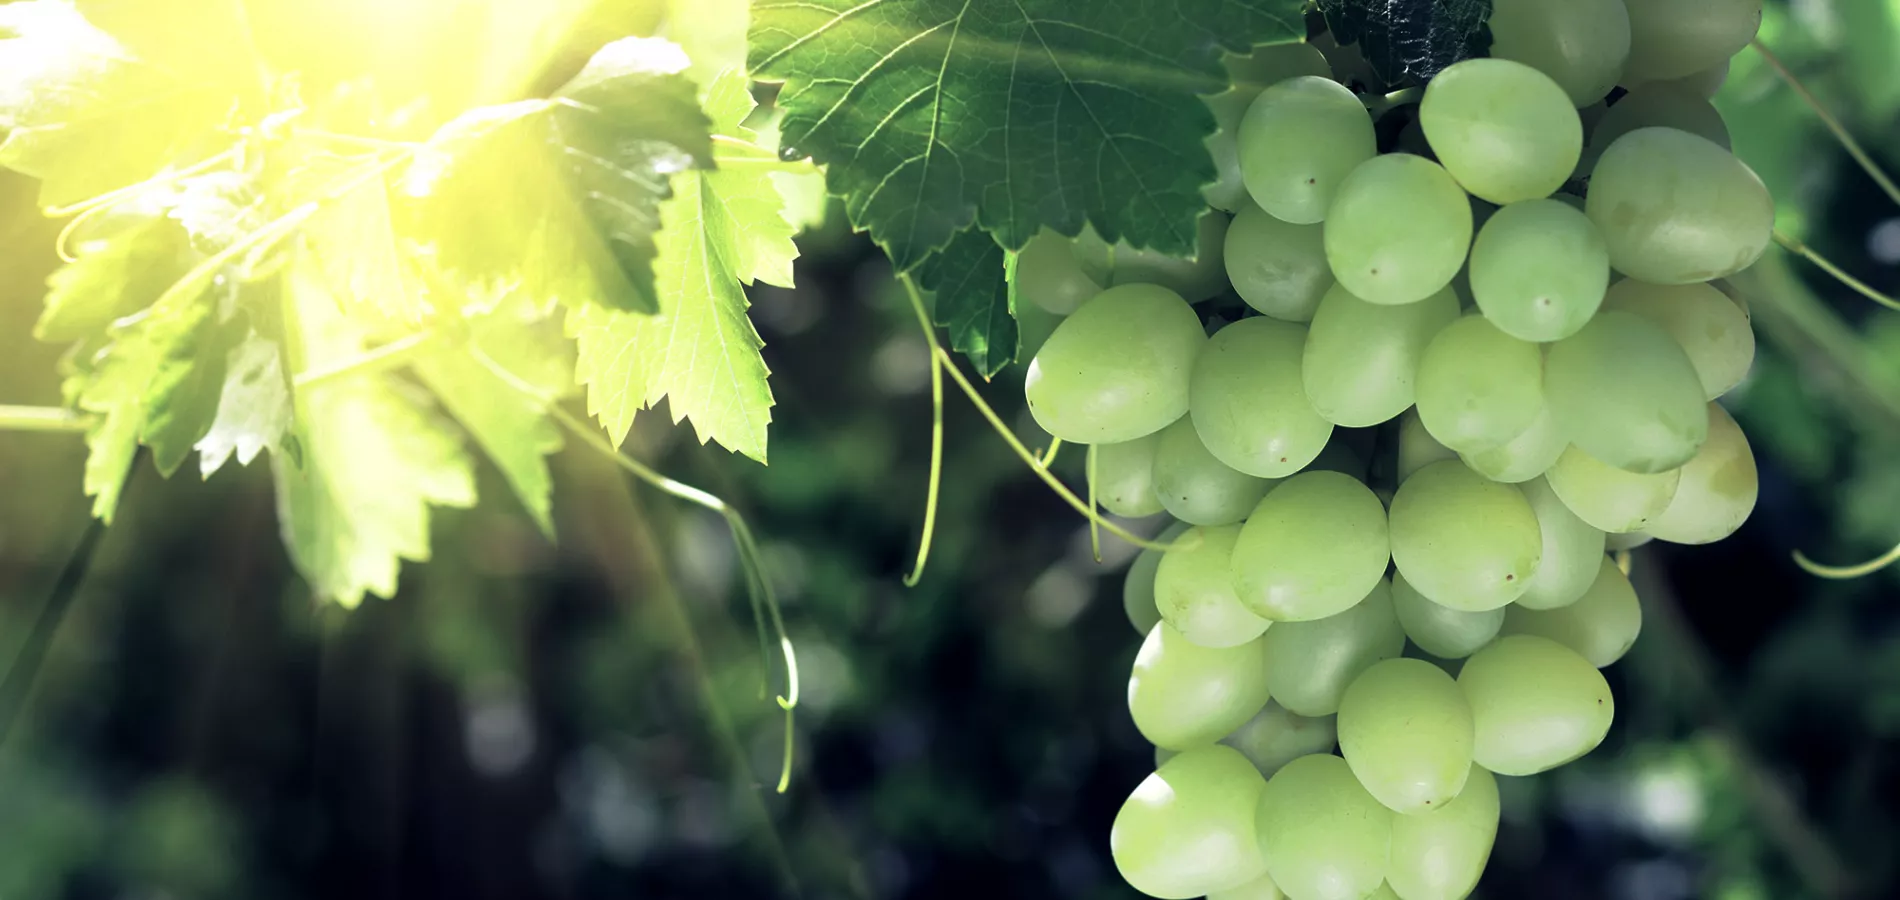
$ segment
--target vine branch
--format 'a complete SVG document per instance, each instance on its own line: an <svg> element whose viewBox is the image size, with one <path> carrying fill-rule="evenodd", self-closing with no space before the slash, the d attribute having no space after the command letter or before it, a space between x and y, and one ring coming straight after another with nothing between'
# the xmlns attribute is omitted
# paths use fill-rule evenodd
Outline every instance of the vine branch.
<svg viewBox="0 0 1900 900"><path fill-rule="evenodd" d="M1860 167L1896 205L1900 205L1900 190L1845 128L1819 101L1802 82L1758 37L1751 41L1751 45L1817 116Z"/></svg>

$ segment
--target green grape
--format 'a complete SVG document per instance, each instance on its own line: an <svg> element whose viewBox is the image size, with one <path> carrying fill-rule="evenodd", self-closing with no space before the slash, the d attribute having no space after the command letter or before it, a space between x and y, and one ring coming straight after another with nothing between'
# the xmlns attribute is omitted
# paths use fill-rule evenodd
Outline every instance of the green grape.
<svg viewBox="0 0 1900 900"><path fill-rule="evenodd" d="M1769 193L1756 174L1722 147L1705 139L1674 128L1640 128L1623 135L1605 149L1592 174L1585 210L1604 236L1612 267L1630 277L1657 284L1678 284L1713 280L1745 269L1761 256L1771 239L1774 211Z"/></svg>
<svg viewBox="0 0 1900 900"><path fill-rule="evenodd" d="M1642 612L1638 597L1623 572L1607 557L1600 557L1596 578L1581 598L1570 604L1551 610L1532 610L1515 604L1509 609L1503 629L1505 634L1530 634L1550 639L1573 650L1598 668L1608 667L1619 659L1630 649L1641 630Z"/></svg>
<svg viewBox="0 0 1900 900"><path fill-rule="evenodd" d="M1500 205L1550 196L1575 170L1582 148L1582 124L1570 97L1551 77L1528 65L1502 58L1479 58L1456 63L1432 77L1419 108L1419 120L1441 163L1467 192Z"/></svg>
<svg viewBox="0 0 1900 900"><path fill-rule="evenodd" d="M1763 0L1628 0L1627 7L1632 42L1622 81L1627 84L1684 77L1727 60L1750 43L1761 23Z"/></svg>
<svg viewBox="0 0 1900 900"><path fill-rule="evenodd" d="M1197 525L1224 525L1236 523L1247 517L1275 483L1234 470L1222 462L1206 449L1190 418L1185 416L1161 432L1154 458L1154 488L1164 508L1178 519Z"/></svg>
<svg viewBox="0 0 1900 900"><path fill-rule="evenodd" d="M1207 647L1224 648L1246 643L1260 636L1270 624L1244 607L1235 595L1229 561L1240 525L1191 528L1183 538L1198 537L1200 541L1165 551L1158 567L1154 589L1156 603L1162 619L1192 642Z"/></svg>
<svg viewBox="0 0 1900 900"><path fill-rule="evenodd" d="M1095 445L1089 449L1095 454L1095 493L1100 504L1113 514L1128 517L1142 517L1156 514L1164 510L1153 483L1153 462L1159 442L1159 432L1124 442Z"/></svg>
<svg viewBox="0 0 1900 900"><path fill-rule="evenodd" d="M1055 231L1045 228L1034 237L1016 254L1012 277L1016 294L1050 313L1067 316L1100 292L1102 287L1087 275L1073 253L1071 241Z"/></svg>
<svg viewBox="0 0 1900 900"><path fill-rule="evenodd" d="M1418 815L1394 816L1386 877L1389 884L1403 900L1462 900L1473 891L1489 859L1499 825L1500 801L1495 775L1474 764L1460 796L1438 809Z"/></svg>
<svg viewBox="0 0 1900 900"><path fill-rule="evenodd" d="M1569 444L1557 427L1546 405L1526 430L1504 444L1461 454L1459 458L1475 471L1494 481L1509 483L1521 483L1540 476L1554 464Z"/></svg>
<svg viewBox="0 0 1900 900"><path fill-rule="evenodd" d="M1403 482L1419 469L1434 462L1458 458L1458 454L1441 443L1424 427L1416 407L1404 411L1399 420L1396 469L1398 482Z"/></svg>
<svg viewBox="0 0 1900 900"><path fill-rule="evenodd" d="M1051 313L1037 305L1031 303L1020 306L1015 312L1019 336L1019 352L1016 360L1025 367L1039 351L1048 338L1063 321L1064 317Z"/></svg>
<svg viewBox="0 0 1900 900"><path fill-rule="evenodd" d="M1264 210L1287 223L1312 224L1326 219L1335 195L1349 172L1378 152L1371 116L1353 93L1339 83L1319 76L1300 76L1269 86L1248 108L1238 129L1237 144L1242 179L1252 200Z"/></svg>
<svg viewBox="0 0 1900 900"><path fill-rule="evenodd" d="M1152 434L1187 414L1190 367L1207 338L1199 318L1177 292L1151 285L1128 285L1105 290L1061 323L1032 360L1025 381L1025 395L1036 424L1063 441L1088 444L1119 443Z"/></svg>
<svg viewBox="0 0 1900 900"><path fill-rule="evenodd" d="M1630 26L1623 0L1495 0L1488 23L1492 34L1491 56L1530 65L1551 78L1562 88L1574 106L1585 107L1602 99L1616 85L1630 49Z"/></svg>
<svg viewBox="0 0 1900 900"><path fill-rule="evenodd" d="M1260 638L1232 648L1208 648L1193 643L1162 621L1148 634L1136 656L1128 690L1129 708L1138 730L1154 745L1179 750L1214 742L1252 717L1267 701L1268 687L1260 672L1267 666L1266 649Z"/></svg>
<svg viewBox="0 0 1900 900"><path fill-rule="evenodd" d="M1594 749L1606 734L1613 717L1614 703L1608 684L1594 665L1568 647L1543 637L1519 634L1503 636L1468 659L1456 679L1471 706L1475 727L1474 761L1492 772L1507 775L1534 775L1571 761Z"/></svg>
<svg viewBox="0 0 1900 900"><path fill-rule="evenodd" d="M1474 315L1457 319L1441 330L1426 347L1416 377L1417 411L1427 430L1443 445L1464 451L1502 445L1528 429L1544 408L1542 383L1543 353L1537 345L1508 335L1486 318Z"/></svg>
<svg viewBox="0 0 1900 900"><path fill-rule="evenodd" d="M1551 488L1577 517L1594 528L1614 534L1638 531L1648 526L1666 510L1676 493L1682 476L1680 469L1653 474L1639 474L1608 465L1572 445L1544 475Z"/></svg>
<svg viewBox="0 0 1900 900"><path fill-rule="evenodd" d="M1558 428L1577 447L1601 461L1635 473L1652 474L1674 469L1689 461L1706 438L1708 426L1702 384L1689 357L1668 333L1650 320L1627 312L1611 310L1602 312L1575 335L1551 345L1545 360L1545 397Z"/></svg>
<svg viewBox="0 0 1900 900"><path fill-rule="evenodd" d="M1333 425L1313 411L1303 387L1301 361L1308 332L1304 326L1263 317L1252 317L1229 324L1211 337L1195 361L1190 380L1190 413L1194 429L1209 452L1232 469L1261 478L1283 478L1298 472L1319 455L1333 432Z"/></svg>
<svg viewBox="0 0 1900 900"><path fill-rule="evenodd" d="M1343 758L1315 753L1290 762L1272 777L1257 798L1256 832L1268 873L1288 896L1300 900L1362 900L1377 890L1384 878L1394 815L1362 787Z"/></svg>
<svg viewBox="0 0 1900 900"><path fill-rule="evenodd" d="M1456 682L1435 664L1417 659L1398 658L1378 662L1353 681L1343 696L1337 719L1341 752L1358 780L1379 802L1396 812L1410 814L1442 807L1461 792L1472 765L1473 723L1470 709Z"/></svg>
<svg viewBox="0 0 1900 900"><path fill-rule="evenodd" d="M1156 578L1163 551L1144 547L1131 564L1124 581L1123 594L1124 611L1138 635L1146 636L1160 619L1155 593ZM1164 543L1172 542L1192 526L1183 522L1172 522L1155 540Z"/></svg>
<svg viewBox="0 0 1900 900"><path fill-rule="evenodd" d="M1238 750L1256 765L1262 774L1269 777L1291 760L1308 754L1330 752L1337 741L1335 716L1306 717L1293 713L1276 701L1270 700L1260 713L1220 741Z"/></svg>
<svg viewBox="0 0 1900 900"><path fill-rule="evenodd" d="M1303 385L1313 408L1326 420L1345 427L1367 427L1390 420L1415 403L1415 376L1425 349L1434 335L1459 316L1458 298L1448 287L1420 303L1391 307L1367 303L1340 285L1327 292L1313 320L1302 359Z"/></svg>
<svg viewBox="0 0 1900 900"><path fill-rule="evenodd" d="M1159 767L1132 792L1116 816L1110 835L1110 851L1123 878L1134 888L1152 897L1185 900L1250 882L1266 871L1256 825L1258 803L1266 782L1239 752L1219 745L1186 750Z"/></svg>
<svg viewBox="0 0 1900 900"><path fill-rule="evenodd" d="M1389 561L1386 510L1370 489L1348 475L1327 471L1307 471L1282 481L1258 505L1244 524L1232 554L1234 585L1241 602L1256 614L1275 621L1307 621L1332 616L1358 603L1379 585Z"/></svg>
<svg viewBox="0 0 1900 900"><path fill-rule="evenodd" d="M1241 886L1224 890L1208 892L1206 900L1286 900L1286 895L1275 885L1270 876L1264 874L1258 878Z"/></svg>
<svg viewBox="0 0 1900 900"><path fill-rule="evenodd" d="M1606 551L1612 552L1634 549L1652 542L1655 538L1650 534L1643 532L1628 532L1616 534L1607 534L1605 544Z"/></svg>
<svg viewBox="0 0 1900 900"><path fill-rule="evenodd" d="M1443 659L1461 659L1475 652L1495 637L1503 622L1506 614L1503 608L1479 611L1459 610L1431 601L1411 587L1401 574L1392 579L1392 596L1395 612L1407 637L1424 652Z"/></svg>
<svg viewBox="0 0 1900 900"><path fill-rule="evenodd" d="M1203 98L1215 117L1218 130L1205 141L1219 174L1216 183L1206 186L1202 192L1211 206L1236 214L1253 205L1240 173L1237 143L1239 127L1247 109L1265 88L1289 78L1305 75L1330 77L1331 70L1323 54L1310 43L1292 43L1256 46L1248 56L1224 52L1222 61L1231 86L1225 91Z"/></svg>
<svg viewBox="0 0 1900 900"><path fill-rule="evenodd" d="M1402 900L1389 883L1382 883L1379 888L1365 898L1365 900Z"/></svg>
<svg viewBox="0 0 1900 900"><path fill-rule="evenodd" d="M1227 232L1224 257L1227 274L1234 289L1250 307L1268 316L1292 322L1311 321L1322 297L1335 281L1325 256L1321 226L1285 223L1249 201L1236 215Z"/></svg>
<svg viewBox="0 0 1900 900"><path fill-rule="evenodd" d="M1437 163L1411 154L1393 153L1365 160L1341 182L1328 213L1323 238L1327 260L1338 284L1365 301L1383 305L1404 305L1424 300L1446 288L1464 264L1471 242L1473 225L1471 206L1459 184Z"/></svg>
<svg viewBox="0 0 1900 900"><path fill-rule="evenodd" d="M1731 138L1724 119L1706 97L1692 90L1669 83L1653 83L1635 87L1610 107L1590 135L1589 145L1597 157L1617 139L1634 130L1647 127L1668 127L1699 136L1726 149L1731 148Z"/></svg>
<svg viewBox="0 0 1900 900"><path fill-rule="evenodd" d="M1490 481L1457 461L1442 461L1425 467L1401 484L1391 504L1390 523L1393 562L1413 588L1430 600L1463 611L1482 611L1501 607L1517 598L1540 566L1542 539L1536 516L1522 493L1513 486Z"/></svg>
<svg viewBox="0 0 1900 900"><path fill-rule="evenodd" d="M1154 284L1174 291L1190 302L1198 302L1215 296L1227 290L1223 252L1229 219L1225 214L1207 211L1197 222L1197 250L1192 260L1170 256L1150 250L1138 250L1122 240L1110 245L1087 224L1073 242L1072 251L1086 276L1105 287L1133 284Z"/></svg>
<svg viewBox="0 0 1900 900"><path fill-rule="evenodd" d="M1710 437L1696 457L1682 468L1680 485L1667 508L1644 528L1652 536L1678 544L1704 544L1718 541L1736 532L1752 511L1758 498L1759 484L1756 464L1745 434L1721 405L1710 403Z"/></svg>
<svg viewBox="0 0 1900 900"><path fill-rule="evenodd" d="M1596 578L1599 563L1605 556L1606 534L1577 516L1551 487L1547 479L1539 477L1519 485L1538 520L1542 542L1542 555L1538 571L1530 580L1515 605L1534 610L1548 610L1570 605L1584 595Z"/></svg>
<svg viewBox="0 0 1900 900"><path fill-rule="evenodd" d="M1275 623L1261 639L1266 659L1265 679L1273 699L1292 712L1309 718L1336 714L1344 691L1354 678L1381 660L1397 657L1403 651L1405 635L1395 613L1389 586L1383 581L1358 604L1334 616L1313 621Z"/></svg>
<svg viewBox="0 0 1900 900"><path fill-rule="evenodd" d="M1598 229L1582 211L1561 199L1536 199L1512 204L1497 211L1480 231L1472 249L1469 270L1473 298L1485 317L1506 333L1525 341L1546 342L1563 339L1579 331L1596 313L1610 281L1608 250Z"/></svg>
<svg viewBox="0 0 1900 900"><path fill-rule="evenodd" d="M1707 99L1713 98L1725 83L1730 71L1731 60L1725 58L1713 66L1676 79L1649 82L1629 85L1632 89L1654 85L1671 87Z"/></svg>
<svg viewBox="0 0 1900 900"><path fill-rule="evenodd" d="M1717 289L1707 284L1656 285L1625 278L1610 288L1604 302L1604 309L1615 309L1639 315L1661 327L1684 349L1701 382L1705 399L1713 399L1727 393L1746 376L1755 355L1755 341L1748 314Z"/></svg>
<svg viewBox="0 0 1900 900"><path fill-rule="evenodd" d="M1356 450L1349 444L1347 431L1343 429L1336 429L1333 437L1315 460L1307 466L1306 471L1327 471L1340 473L1362 482L1366 480L1367 464Z"/></svg>

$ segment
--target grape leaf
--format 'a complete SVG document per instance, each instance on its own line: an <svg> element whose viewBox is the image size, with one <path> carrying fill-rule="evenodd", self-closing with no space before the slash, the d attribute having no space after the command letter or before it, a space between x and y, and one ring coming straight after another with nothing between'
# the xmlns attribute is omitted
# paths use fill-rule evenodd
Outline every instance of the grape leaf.
<svg viewBox="0 0 1900 900"><path fill-rule="evenodd" d="M620 309L656 310L652 267L660 210L670 175L711 161L706 119L685 76L686 58L674 44L651 38L627 38L605 46L554 98L476 108L447 123L431 138L405 176L403 190L410 202L398 230L431 246L438 265L477 292L498 296L515 291L577 307L593 303Z"/></svg>
<svg viewBox="0 0 1900 900"><path fill-rule="evenodd" d="M231 349L224 364L225 379L219 395L216 415L208 431L194 445L200 454L200 475L207 479L234 456L240 465L248 466L263 449L280 446L291 427L293 415L289 382L282 358L282 345L254 333Z"/></svg>
<svg viewBox="0 0 1900 900"><path fill-rule="evenodd" d="M577 380L588 386L588 407L617 442L624 439L636 412L667 398L674 420L690 419L701 442L712 440L764 463L772 398L760 349L764 344L746 316L748 303L742 286L757 281L791 287L794 226L783 215L782 198L769 174L802 168L781 161L740 124L752 106L741 75L718 78L710 90L705 106L720 136L718 168L683 172L673 177L673 197L661 207L667 226L660 234L655 276L660 288L661 310L651 315L585 307L570 311L569 330L579 342Z"/></svg>
<svg viewBox="0 0 1900 900"><path fill-rule="evenodd" d="M209 147L220 149L230 141L215 134L238 102L230 85L142 62L105 33L92 26L71 5L53 0L0 4L0 130L9 132L0 147L0 165L42 179L40 202L48 208L67 205L145 180L170 164L193 159Z"/></svg>
<svg viewBox="0 0 1900 900"><path fill-rule="evenodd" d="M183 231L159 211L107 215L97 225L98 235L73 242L76 259L50 275L42 313L35 326L34 337L45 342L75 341L104 331L112 321L148 306L187 271L187 246Z"/></svg>
<svg viewBox="0 0 1900 900"><path fill-rule="evenodd" d="M1005 279L1005 252L988 233L975 228L958 233L946 247L926 259L916 273L919 288L934 294L934 321L948 329L953 349L965 354L983 377L988 378L1015 360L1019 345L1018 327L1009 300L1010 291Z"/></svg>
<svg viewBox="0 0 1900 900"><path fill-rule="evenodd" d="M831 192L843 196L849 218L887 250L899 272L908 272L974 222L995 234L1004 248L1020 248L1045 225L1074 236L1088 220L1104 237L1183 256L1194 253L1197 218L1206 205L1200 189L1216 175L1203 141L1215 125L1200 97L1225 88L1220 51L1303 37L1302 0L1185 0L1164 4L1125 0L768 0L753 5L751 64L756 77L785 82L778 103L788 111L782 128L786 145L826 165Z"/></svg>
<svg viewBox="0 0 1900 900"><path fill-rule="evenodd" d="M428 560L430 506L469 507L476 501L472 463L453 424L430 408L424 396L383 373L360 373L314 383L296 391L296 427L303 445L301 466L281 454L272 457L281 533L294 563L319 596L354 608L366 593L387 598L395 593L401 560ZM296 316L298 341L290 351L306 368L318 368L360 355L365 343L360 327L341 315L314 263L305 256L284 275L288 304Z"/></svg>
<svg viewBox="0 0 1900 900"><path fill-rule="evenodd" d="M1491 12L1491 0L1319 0L1319 7L1339 44L1357 43L1364 58L1378 76L1393 85L1408 81L1423 83L1452 63L1485 53L1490 43L1485 24Z"/></svg>

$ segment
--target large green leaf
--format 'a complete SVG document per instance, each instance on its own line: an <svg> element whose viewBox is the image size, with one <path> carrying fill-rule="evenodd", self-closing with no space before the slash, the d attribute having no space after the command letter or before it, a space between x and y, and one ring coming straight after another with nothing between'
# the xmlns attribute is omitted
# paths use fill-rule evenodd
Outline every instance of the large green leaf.
<svg viewBox="0 0 1900 900"><path fill-rule="evenodd" d="M35 326L34 337L47 342L75 341L104 331L112 321L150 305L189 269L190 255L183 230L159 210L108 216L98 223L97 234L74 242L75 260L50 275L43 311Z"/></svg>
<svg viewBox="0 0 1900 900"><path fill-rule="evenodd" d="M973 223L994 232L1002 246L1018 249L1046 225L1073 236L1087 220L1104 237L1183 256L1194 253L1197 218L1206 206L1200 189L1216 175L1203 140L1214 130L1214 118L1198 97L1226 87L1220 52L1303 37L1302 0L1088 0L766 0L753 6L751 65L757 77L786 82L778 102L788 111L782 129L785 146L827 165L830 189L844 198L849 217L887 250L901 273L910 270Z"/></svg>
<svg viewBox="0 0 1900 900"><path fill-rule="evenodd" d="M1484 26L1491 12L1491 0L1319 0L1318 4L1337 41L1342 44L1357 43L1363 56L1377 75L1391 85L1409 81L1423 83L1445 67L1469 57L1482 55L1490 41Z"/></svg>
<svg viewBox="0 0 1900 900"><path fill-rule="evenodd" d="M591 306L571 312L568 329L579 341L578 381L588 386L588 406L617 441L624 439L636 412L667 398L674 420L690 419L701 441L714 440L732 450L765 462L772 400L759 336L746 315L748 303L742 286L756 281L791 286L794 226L783 216L783 201L770 173L798 169L780 161L739 124L752 107L741 77L733 75L716 80L705 104L720 135L718 169L682 172L673 179L674 196L661 209L667 226L660 234L656 273L661 307L657 314L619 312Z"/></svg>
<svg viewBox="0 0 1900 900"><path fill-rule="evenodd" d="M422 148L402 187L412 202L401 230L430 246L439 266L477 292L499 295L515 292L576 307L593 304L620 309L657 310L652 268L660 211L672 174L711 162L711 141L691 83L681 74L688 62L678 47L660 39L627 38L606 46L554 98L478 108L450 121Z"/></svg>
<svg viewBox="0 0 1900 900"><path fill-rule="evenodd" d="M944 249L928 258L919 268L916 277L920 288L934 295L934 322L948 329L953 349L965 354L986 379L1014 361L1019 347L1018 327L1009 300L1009 287L1005 277L1005 253L995 240L978 228L959 233Z"/></svg>
<svg viewBox="0 0 1900 900"><path fill-rule="evenodd" d="M0 165L42 179L41 204L59 207L140 182L168 166L228 145L232 139L216 134L239 102L239 88L222 79L203 79L204 70L185 70L144 63L111 37L89 24L71 5L54 0L0 4L0 130L8 133L0 148Z"/></svg>

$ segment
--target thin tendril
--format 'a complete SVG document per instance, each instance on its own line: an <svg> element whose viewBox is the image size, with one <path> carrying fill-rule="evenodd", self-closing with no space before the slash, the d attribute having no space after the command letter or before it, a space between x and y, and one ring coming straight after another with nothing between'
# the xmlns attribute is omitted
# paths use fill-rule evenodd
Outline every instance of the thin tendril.
<svg viewBox="0 0 1900 900"><path fill-rule="evenodd" d="M1752 46L1823 122L1842 146L1869 177L1873 179L1893 202L1900 205L1900 189L1880 168L1840 123L1818 100L1792 72L1758 37L1750 42Z"/></svg>
<svg viewBox="0 0 1900 900"><path fill-rule="evenodd" d="M1085 460L1085 478L1087 485L1087 497L1089 509L1091 514L1089 519L1091 552L1094 559L1098 564L1102 562L1098 519L1095 514L1097 509L1097 445L1091 444L1088 448Z"/></svg>
<svg viewBox="0 0 1900 900"><path fill-rule="evenodd" d="M958 386L996 432L1024 463L1062 499L1075 510L1117 537L1138 547L1165 551L1175 546L1187 546L1178 542L1159 542L1141 538L1095 512L1039 462L1038 457L1022 443L958 368L949 353L938 341L933 327L925 327L925 336L940 367ZM920 312L920 322L928 323L920 293L908 276L900 276L914 308Z"/></svg>
<svg viewBox="0 0 1900 900"><path fill-rule="evenodd" d="M665 476L617 449L605 436L558 404L547 392L517 376L472 343L466 346L472 357L498 379L534 403L585 444L627 472L663 492L720 514L728 524L756 613L762 606L776 633L786 667L787 694L776 696L776 702L785 714L787 735L776 792L784 793L789 786L794 757L793 720L800 693L800 680L795 650L786 630L773 584L764 574L763 558L751 530L741 514L718 496Z"/></svg>
<svg viewBox="0 0 1900 900"><path fill-rule="evenodd" d="M1039 463L1042 467L1047 468L1053 465L1063 444L1061 438L1052 438L1052 442L1045 452L1039 457Z"/></svg>
<svg viewBox="0 0 1900 900"><path fill-rule="evenodd" d="M944 430L943 369L934 353L931 357L931 381L933 413L931 456L924 521L918 550L913 571L902 581L906 587L914 587L919 583L924 572L933 538L940 491ZM917 304L916 309L922 327L930 334L931 326L928 317L921 304Z"/></svg>
<svg viewBox="0 0 1900 900"><path fill-rule="evenodd" d="M60 261L67 263L76 262L78 258L70 248L73 235L86 224L124 200L150 189L201 173L229 161L238 154L241 145L234 146L184 169L159 174L140 182L120 188L64 206L47 208L43 213L50 218L61 218L78 214L62 228L55 241L55 249Z"/></svg>
<svg viewBox="0 0 1900 900"><path fill-rule="evenodd" d="M1858 578L1880 570L1900 560L1900 546L1896 546L1880 556L1859 564L1847 566L1829 566L1815 562L1802 551L1797 549L1793 553L1793 558L1796 564L1805 571L1818 577L1841 580Z"/></svg>
<svg viewBox="0 0 1900 900"><path fill-rule="evenodd" d="M1851 289L1873 301L1891 309L1900 310L1900 302L1873 288L1847 273L1797 239L1777 230L1773 232L1774 240L1789 251L1805 259Z"/></svg>

